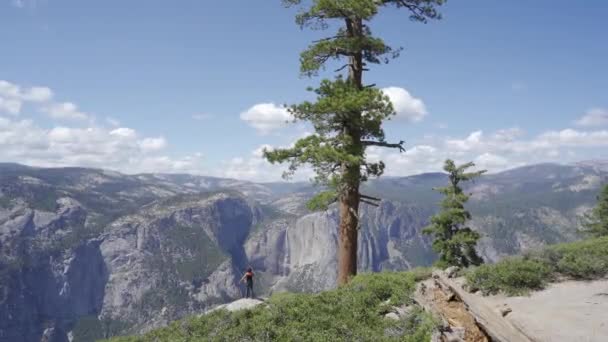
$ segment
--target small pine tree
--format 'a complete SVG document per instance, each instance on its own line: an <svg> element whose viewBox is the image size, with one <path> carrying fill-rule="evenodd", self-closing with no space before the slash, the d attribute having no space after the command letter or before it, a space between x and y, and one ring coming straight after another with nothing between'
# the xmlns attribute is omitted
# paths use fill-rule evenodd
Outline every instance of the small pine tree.
<svg viewBox="0 0 608 342"><path fill-rule="evenodd" d="M463 191L458 183L471 180L486 172L486 170L474 172L466 172L467 169L475 165L471 162L457 167L454 162L448 159L444 165L444 169L448 174L450 183L448 186L435 189L446 196L441 203L441 211L431 218L431 224L424 229L422 233L434 235L433 250L440 254L438 264L443 267L450 266L456 266L467 267L471 265L479 265L484 261L477 253L475 247L480 235L464 224L470 219L472 215L463 207L469 198Z"/></svg>
<svg viewBox="0 0 608 342"><path fill-rule="evenodd" d="M597 237L608 236L608 184L606 184L601 192L597 198L597 205L589 214L585 215L583 225L583 232L593 237Z"/></svg>

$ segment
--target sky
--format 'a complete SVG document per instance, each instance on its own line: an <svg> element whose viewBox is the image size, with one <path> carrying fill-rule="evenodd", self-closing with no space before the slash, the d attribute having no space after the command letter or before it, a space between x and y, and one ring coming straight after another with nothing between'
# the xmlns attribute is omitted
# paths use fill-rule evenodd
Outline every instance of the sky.
<svg viewBox="0 0 608 342"><path fill-rule="evenodd" d="M285 147L314 131L304 123L284 123L291 118L282 106L313 98L306 88L334 75L332 68L311 79L299 74L299 54L313 40L331 35L331 31L303 31L294 23L295 8L285 9L279 0L212 1L108 0L0 0L0 162L16 162L34 166L81 166L110 169L128 173L153 172L189 173L262 181L278 181L286 167L265 163L260 152L265 147ZM567 1L563 0L507 1L487 0L449 0L441 10L444 19L423 24L410 21L405 11L386 7L370 24L373 31L395 47L404 47L401 57L385 65L373 65L364 82L377 84L391 100L398 115L385 126L388 141L406 141L406 153L369 147L366 157L387 162L386 176L398 176L440 171L444 159L475 163L491 172L541 162L573 162L608 157L608 0ZM304 180L312 176L306 168L293 179Z"/></svg>

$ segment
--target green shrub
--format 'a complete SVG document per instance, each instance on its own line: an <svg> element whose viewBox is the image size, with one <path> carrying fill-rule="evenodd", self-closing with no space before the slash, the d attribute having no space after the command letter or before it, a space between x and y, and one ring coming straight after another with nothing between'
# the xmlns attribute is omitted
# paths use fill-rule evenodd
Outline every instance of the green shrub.
<svg viewBox="0 0 608 342"><path fill-rule="evenodd" d="M559 256L559 259L555 265L556 271L561 274L576 279L586 279L588 280L600 278L608 275L608 237L580 241L568 244L563 244L548 248L551 252Z"/></svg>
<svg viewBox="0 0 608 342"><path fill-rule="evenodd" d="M510 295L516 295L523 294L530 290L541 289L549 279L551 274L551 269L543 263L535 260L530 260L522 258L509 258L493 265L483 265L478 267L467 273L466 278L469 285L479 289L485 294L493 294L502 291Z"/></svg>
<svg viewBox="0 0 608 342"><path fill-rule="evenodd" d="M141 337L128 337L111 340L116 342L171 341L354 341L427 341L436 324L429 315L421 311L415 311L408 317L398 321L389 320L382 317L387 308L385 303L389 298L391 305L410 302L417 274L388 272L374 274L364 274L356 276L349 285L335 290L314 294L281 293L273 295L267 302L268 306L259 306L251 310L245 310L233 313L221 310L201 317L196 317L176 322L165 328L155 330Z"/></svg>
<svg viewBox="0 0 608 342"><path fill-rule="evenodd" d="M531 290L541 289L550 281L559 276L568 278L589 280L601 278L608 275L608 237L599 238L550 246L540 251L532 252L520 257L510 257L492 265L485 265L466 271L466 278L469 286L480 289L484 294L493 294L499 292L503 292L509 295L516 295L525 293Z"/></svg>
<svg viewBox="0 0 608 342"><path fill-rule="evenodd" d="M413 276L415 281L417 282L425 280L431 277L433 268L429 267L416 267L407 272Z"/></svg>

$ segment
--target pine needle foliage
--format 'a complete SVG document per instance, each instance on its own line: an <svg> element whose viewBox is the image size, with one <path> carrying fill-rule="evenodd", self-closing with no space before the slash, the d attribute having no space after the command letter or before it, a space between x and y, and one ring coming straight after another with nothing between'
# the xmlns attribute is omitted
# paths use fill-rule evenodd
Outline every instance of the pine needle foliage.
<svg viewBox="0 0 608 342"><path fill-rule="evenodd" d="M465 267L482 264L483 260L476 252L475 247L480 237L479 233L466 226L466 222L472 218L469 211L465 209L464 205L470 197L461 189L461 182L470 181L482 175L487 171L466 172L475 164L471 162L456 167L454 161L447 159L444 165L444 170L448 173L449 185L435 189L445 196L441 203L441 211L431 218L431 224L422 231L426 234L434 235L433 249L439 254L438 266L456 266Z"/></svg>

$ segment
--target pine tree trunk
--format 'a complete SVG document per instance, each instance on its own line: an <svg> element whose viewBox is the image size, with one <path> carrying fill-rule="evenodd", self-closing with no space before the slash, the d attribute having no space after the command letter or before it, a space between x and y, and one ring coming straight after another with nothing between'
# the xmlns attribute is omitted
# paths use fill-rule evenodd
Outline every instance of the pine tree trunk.
<svg viewBox="0 0 608 342"><path fill-rule="evenodd" d="M339 248L338 263L338 277L337 282L339 286L347 284L352 276L356 275L357 271L358 228L358 212L359 204L358 181L355 187L349 186L340 200Z"/></svg>
<svg viewBox="0 0 608 342"><path fill-rule="evenodd" d="M360 199L359 195L360 175L360 165L352 165L342 164L342 175L345 182L345 185L340 197L340 217L339 232L338 275L337 283L340 286L347 284L352 276L356 275L357 271L357 259L359 219L358 215ZM357 89L363 89L362 80L363 67L362 52L349 56L349 74L348 79ZM363 155L363 147L361 143L361 134L356 124L351 125L347 122L343 132L350 137L352 142L350 152L355 155ZM352 37L362 36L363 32L362 19L346 19L347 34ZM360 122L361 118L361 112L356 113L352 113L353 118L352 122Z"/></svg>

